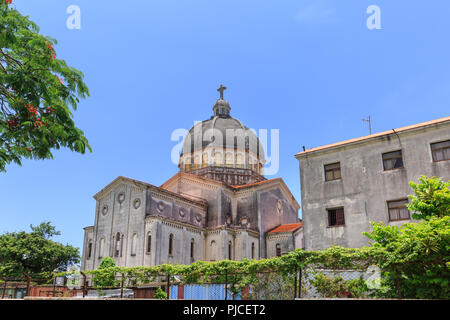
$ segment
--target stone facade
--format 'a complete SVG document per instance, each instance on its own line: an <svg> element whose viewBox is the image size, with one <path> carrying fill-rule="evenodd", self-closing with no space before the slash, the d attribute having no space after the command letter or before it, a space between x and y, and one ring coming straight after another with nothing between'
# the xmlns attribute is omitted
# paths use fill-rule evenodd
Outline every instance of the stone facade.
<svg viewBox="0 0 450 320"><path fill-rule="evenodd" d="M362 231L369 231L371 221L380 221L389 225L401 224L408 220L409 214L403 211L407 215L400 219L393 219L388 206L396 200L407 201L407 196L413 192L408 183L410 181L417 181L420 175L440 177L447 181L450 177L450 160L434 161L431 148L433 144L450 140L450 117L436 120L325 146L307 150L295 155L299 159L305 248L309 250L323 249L335 244L347 247L360 247L368 244L368 239L362 235ZM397 157L396 163L386 160L390 154ZM443 152L450 155L450 148ZM343 214L343 220L336 216Z"/></svg>
<svg viewBox="0 0 450 320"><path fill-rule="evenodd" d="M225 259L235 260L264 258L268 256L265 234L279 225L297 223L299 205L281 178L268 180L262 175L265 161L263 148L255 134L236 119L230 116L230 104L223 99L223 87L221 86L221 98L216 101L212 118L195 125L186 136L179 162L180 171L160 187L125 177L118 177L95 195L96 205L94 226L85 228L82 262L82 270L96 269L104 256L111 256L119 266L149 266L167 263L189 264L197 260L214 261ZM284 251L295 249L295 234L286 235L292 245Z"/></svg>

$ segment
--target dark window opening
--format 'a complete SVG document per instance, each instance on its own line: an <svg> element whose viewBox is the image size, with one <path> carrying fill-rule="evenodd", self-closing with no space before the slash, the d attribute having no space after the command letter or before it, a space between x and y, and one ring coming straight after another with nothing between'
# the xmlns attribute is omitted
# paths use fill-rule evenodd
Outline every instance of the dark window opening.
<svg viewBox="0 0 450 320"><path fill-rule="evenodd" d="M341 173L340 162L336 163L330 164L324 166L325 172L325 181L329 181L341 179Z"/></svg>
<svg viewBox="0 0 450 320"><path fill-rule="evenodd" d="M169 255L173 255L173 234L171 234L169 238Z"/></svg>
<svg viewBox="0 0 450 320"><path fill-rule="evenodd" d="M92 254L92 242L89 242L88 247L88 257L86 258L90 259Z"/></svg>
<svg viewBox="0 0 450 320"><path fill-rule="evenodd" d="M151 251L151 235L148 235L147 242L147 253L150 253Z"/></svg>
<svg viewBox="0 0 450 320"><path fill-rule="evenodd" d="M277 257L281 257L281 248L280 244L276 244L276 255Z"/></svg>
<svg viewBox="0 0 450 320"><path fill-rule="evenodd" d="M190 246L190 258L193 259L194 259L194 241L192 238Z"/></svg>
<svg viewBox="0 0 450 320"><path fill-rule="evenodd" d="M228 245L228 259L231 260L232 260L232 242L230 241Z"/></svg>
<svg viewBox="0 0 450 320"><path fill-rule="evenodd" d="M338 226L345 225L344 210L343 208L338 208L340 209L329 209L328 212L328 224L330 227L333 226Z"/></svg>
<svg viewBox="0 0 450 320"><path fill-rule="evenodd" d="M450 140L449 140L437 143L433 143L432 142L431 147L433 162L443 161L448 160L450 160Z"/></svg>
<svg viewBox="0 0 450 320"><path fill-rule="evenodd" d="M389 217L389 221L409 220L410 218L410 213L407 207L406 206L408 203L408 199L400 199L402 200L389 201L387 202L388 206Z"/></svg>
<svg viewBox="0 0 450 320"><path fill-rule="evenodd" d="M393 152L385 153L382 155L383 163L383 167L385 171L387 170L391 170L401 168L403 168L403 165L402 152L401 150Z"/></svg>
<svg viewBox="0 0 450 320"><path fill-rule="evenodd" d="M252 243L251 250L251 259L254 259L255 257L255 245L256 244Z"/></svg>

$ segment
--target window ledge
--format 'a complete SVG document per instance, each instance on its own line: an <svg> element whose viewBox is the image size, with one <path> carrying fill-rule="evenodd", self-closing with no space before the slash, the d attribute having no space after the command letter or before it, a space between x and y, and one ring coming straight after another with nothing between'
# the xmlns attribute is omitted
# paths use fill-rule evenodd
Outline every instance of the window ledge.
<svg viewBox="0 0 450 320"><path fill-rule="evenodd" d="M341 224L343 225L339 225L327 226L327 228L332 228L345 227L345 224Z"/></svg>

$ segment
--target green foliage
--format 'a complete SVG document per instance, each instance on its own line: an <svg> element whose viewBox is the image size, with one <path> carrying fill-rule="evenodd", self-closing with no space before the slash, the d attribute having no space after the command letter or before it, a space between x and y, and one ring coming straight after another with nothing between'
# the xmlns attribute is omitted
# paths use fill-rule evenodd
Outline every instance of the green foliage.
<svg viewBox="0 0 450 320"><path fill-rule="evenodd" d="M154 298L157 299L167 299L167 293L164 291L159 287L158 287L155 293Z"/></svg>
<svg viewBox="0 0 450 320"><path fill-rule="evenodd" d="M386 226L381 223L372 223L373 232L363 233L373 241L373 247L385 251L383 258L377 261L378 266L386 272L387 284L396 289L396 296L415 298L438 298L449 299L448 281L450 277L450 270L449 266L450 256L449 252L450 244L450 215L442 218L433 217L417 223L406 223L402 227Z"/></svg>
<svg viewBox="0 0 450 320"><path fill-rule="evenodd" d="M97 270L102 271L98 273L94 279L94 286L99 289L106 287L115 287L119 285L119 281L116 280L116 276L117 268L114 259L110 257L104 257L101 262Z"/></svg>
<svg viewBox="0 0 450 320"><path fill-rule="evenodd" d="M79 262L79 249L74 247L55 242L50 239L52 236L61 234L48 222L45 222L36 227L33 227L31 232L20 231L20 232L7 233L0 235L0 272L0 276L7 277L23 277L23 273L29 274L30 276L43 277L47 274L50 274L56 270L61 271L67 270L68 267Z"/></svg>
<svg viewBox="0 0 450 320"><path fill-rule="evenodd" d="M84 153L86 148L91 149L82 131L75 126L71 109L76 110L80 98L84 98L90 94L83 80L83 74L74 68L67 65L65 61L56 58L56 53L53 47L57 43L54 39L39 34L39 27L4 1L0 1L0 171L6 171L6 165L12 162L20 165L23 158L34 159L52 159L52 149L66 147L73 151Z"/></svg>
<svg viewBox="0 0 450 320"><path fill-rule="evenodd" d="M415 213L411 216L415 219L429 219L434 216L439 217L450 216L450 181L446 182L442 181L442 179L434 177L430 178L422 175L419 179L420 183L408 182L413 189L415 194L408 197L412 200L412 203L408 205L408 209Z"/></svg>

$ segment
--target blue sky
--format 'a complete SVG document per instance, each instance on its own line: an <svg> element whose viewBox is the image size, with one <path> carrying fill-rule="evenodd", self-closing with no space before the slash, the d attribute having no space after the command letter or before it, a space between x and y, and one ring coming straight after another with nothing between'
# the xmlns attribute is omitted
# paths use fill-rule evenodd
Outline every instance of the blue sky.
<svg viewBox="0 0 450 320"><path fill-rule="evenodd" d="M197 121L210 118L214 101L218 98L217 88L222 83L228 87L224 97L231 103L231 114L252 129L280 129L280 169L277 175L283 178L299 202L300 188L298 163L294 156L304 145L309 148L369 134L368 126L360 120L370 114L374 133L450 115L450 44L448 40L450 1L314 0L278 1L158 0L38 0L13 0L19 11L27 15L40 26L42 33L58 40L56 55L84 73L92 96L81 102L75 114L75 121L89 139L94 153L82 155L63 150L54 152L54 160L24 161L23 166L9 165L6 173L0 173L0 232L28 229L29 225L51 220L62 233L56 240L81 247L84 227L94 223L95 202L92 196L120 174L159 186L179 170L169 157L175 144L169 137L176 128L189 128ZM81 30L70 30L66 28L67 7L74 4L81 8ZM381 8L381 30L368 30L366 8L373 3Z"/></svg>

